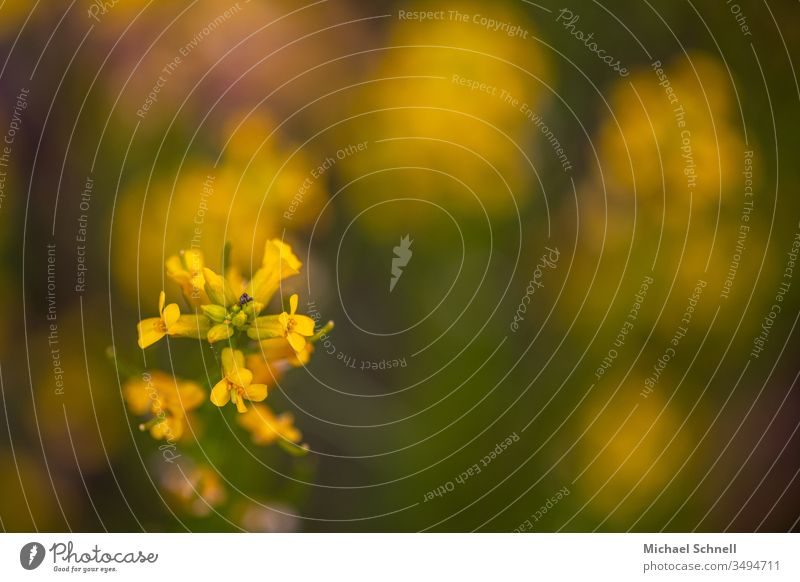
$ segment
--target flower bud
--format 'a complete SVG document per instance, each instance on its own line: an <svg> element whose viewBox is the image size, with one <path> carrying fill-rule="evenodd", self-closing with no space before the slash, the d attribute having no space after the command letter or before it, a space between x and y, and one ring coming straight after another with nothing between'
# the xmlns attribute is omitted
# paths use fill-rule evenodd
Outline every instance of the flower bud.
<svg viewBox="0 0 800 582"><path fill-rule="evenodd" d="M212 305L202 305L201 308L204 314L210 319L216 323L222 323L225 319L227 315L227 311L223 306L219 305Z"/></svg>

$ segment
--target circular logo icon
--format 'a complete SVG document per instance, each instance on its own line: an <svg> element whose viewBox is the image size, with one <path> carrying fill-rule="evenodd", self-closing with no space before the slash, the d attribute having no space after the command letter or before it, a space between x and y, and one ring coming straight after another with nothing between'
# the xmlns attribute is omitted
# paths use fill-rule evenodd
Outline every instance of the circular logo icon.
<svg viewBox="0 0 800 582"><path fill-rule="evenodd" d="M40 566L44 559L46 554L44 546L37 542L30 542L23 546L20 552L20 562L23 568L27 570L32 570Z"/></svg>

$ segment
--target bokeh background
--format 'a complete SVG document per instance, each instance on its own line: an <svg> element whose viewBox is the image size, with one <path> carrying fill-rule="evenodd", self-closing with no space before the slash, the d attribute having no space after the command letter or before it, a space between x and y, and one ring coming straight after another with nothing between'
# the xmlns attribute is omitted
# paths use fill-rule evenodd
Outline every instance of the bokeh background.
<svg viewBox="0 0 800 582"><path fill-rule="evenodd" d="M0 327L0 524L5 531L796 531L800 517L798 351L800 209L800 90L794 65L800 58L800 5L793 0L552 3L548 0L390 2L246 0L63 2L5 0L0 6L0 301L3 323ZM260 263L264 241L276 237L290 241L305 267L286 290L300 293L300 310L337 323L307 366L285 375L267 400L276 410L291 412L311 451L303 458L251 443L230 410L201 405L169 461L122 399L125 382L157 368L210 389L207 355L196 343L170 340L142 353L136 343L136 321L156 314L159 290L179 302L179 288L164 277L164 259L197 242L217 268L227 240L232 243L232 261L246 274ZM390 292L393 250L408 235L413 255Z"/></svg>

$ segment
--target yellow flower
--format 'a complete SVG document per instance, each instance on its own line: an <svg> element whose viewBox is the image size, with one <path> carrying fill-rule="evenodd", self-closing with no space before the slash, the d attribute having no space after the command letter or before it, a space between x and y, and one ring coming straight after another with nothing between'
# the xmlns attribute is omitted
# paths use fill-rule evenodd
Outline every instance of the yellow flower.
<svg viewBox="0 0 800 582"><path fill-rule="evenodd" d="M174 303L165 306L165 294L162 290L159 299L159 317L144 319L137 324L138 338L138 344L142 350L155 343L167 335L178 337L200 338L208 333L209 323L207 317L192 315L181 315L178 305Z"/></svg>
<svg viewBox="0 0 800 582"><path fill-rule="evenodd" d="M174 255L166 261L166 274L180 285L185 298L191 305L198 306L208 304L210 301L205 290L205 283L203 272L205 266L204 257L201 251L196 249L191 249L187 251L181 251L180 255Z"/></svg>
<svg viewBox="0 0 800 582"><path fill-rule="evenodd" d="M237 422L250 433L252 441L259 445L269 445L281 438L292 443L299 443L302 438L302 434L294 425L293 415L289 413L283 413L277 416L266 405L254 405L245 413L237 417Z"/></svg>
<svg viewBox="0 0 800 582"><path fill-rule="evenodd" d="M205 392L195 382L181 381L162 372L154 372L140 378L129 380L123 388L123 396L131 412L139 416L150 415L154 417L148 422L143 424L140 428L149 430L152 436L157 439L178 440L184 433L186 413L198 407L205 400Z"/></svg>
<svg viewBox="0 0 800 582"><path fill-rule="evenodd" d="M295 314L298 306L298 294L293 294L290 298L290 313L284 312L276 316L268 316L256 318L248 331L248 337L259 340L284 337L296 352L302 352L305 348L308 338L314 335L315 321L308 316Z"/></svg>
<svg viewBox="0 0 800 582"><path fill-rule="evenodd" d="M242 399L254 401L263 401L267 396L267 386L263 384L252 384L253 375L251 371L245 367L245 360L242 351L224 348L221 355L223 373L223 377L214 387L211 394L211 400L216 406L221 407L232 401L240 413L244 413L247 409Z"/></svg>
<svg viewBox="0 0 800 582"><path fill-rule="evenodd" d="M300 352L305 349L306 343L306 338L314 335L315 321L309 317L304 315L297 315L296 312L298 305L298 294L293 294L290 298L290 313L283 312L278 316L281 324L284 330L285 336L291 346L296 352Z"/></svg>
<svg viewBox="0 0 800 582"><path fill-rule="evenodd" d="M265 245L262 266L253 276L248 292L256 302L265 306L280 287L281 280L299 274L302 263L293 252L291 247L278 239L271 239Z"/></svg>

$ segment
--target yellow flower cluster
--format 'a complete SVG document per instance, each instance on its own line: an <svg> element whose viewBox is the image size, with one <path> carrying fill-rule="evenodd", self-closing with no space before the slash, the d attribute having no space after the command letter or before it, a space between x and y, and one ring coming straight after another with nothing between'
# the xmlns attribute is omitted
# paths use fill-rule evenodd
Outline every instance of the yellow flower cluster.
<svg viewBox="0 0 800 582"><path fill-rule="evenodd" d="M228 268L223 276L206 267L203 254L196 250L187 251L166 260L166 274L179 285L186 300L196 312L184 315L176 303L166 304L166 292L160 292L158 317L144 318L138 325L138 344L143 350L166 337L193 338L207 342L216 348L221 341L227 344L219 353L220 377L211 391L210 401L220 408L232 402L241 416L239 424L251 433L255 443L264 445L282 441L297 444L302 437L290 414L276 415L263 404L249 410L244 401L260 402L266 399L270 385L274 385L286 370L306 365L318 337L332 329L332 322L315 334L315 320L297 313L298 297L295 293L288 300L290 310L275 314L264 314L265 308L286 278L299 274L302 264L289 246L276 238L266 243L261 266L247 282L235 268ZM202 404L206 395L202 388L191 382L183 382L157 371L143 379L130 381L122 390L131 412L140 415L151 414L152 419L141 426L158 439L179 439L184 431L186 413Z"/></svg>

